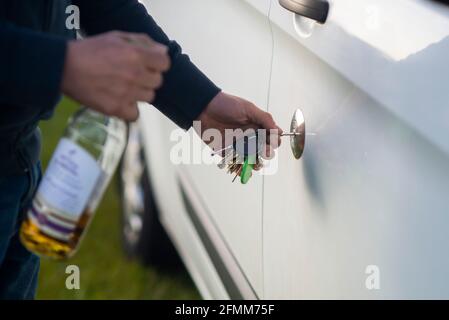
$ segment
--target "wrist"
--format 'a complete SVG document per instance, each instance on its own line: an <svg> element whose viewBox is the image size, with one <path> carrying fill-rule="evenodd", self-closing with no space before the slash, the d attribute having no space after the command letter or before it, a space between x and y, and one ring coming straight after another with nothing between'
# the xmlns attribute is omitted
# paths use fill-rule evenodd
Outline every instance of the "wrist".
<svg viewBox="0 0 449 320"><path fill-rule="evenodd" d="M210 101L205 107L196 120L202 121L203 119L207 117L210 110L214 109L222 105L222 102L226 94L221 91L219 91Z"/></svg>

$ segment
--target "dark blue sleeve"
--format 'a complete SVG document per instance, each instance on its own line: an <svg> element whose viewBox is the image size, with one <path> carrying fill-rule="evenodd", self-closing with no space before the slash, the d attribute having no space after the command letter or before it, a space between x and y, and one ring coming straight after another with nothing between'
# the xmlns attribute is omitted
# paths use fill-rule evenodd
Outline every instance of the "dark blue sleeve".
<svg viewBox="0 0 449 320"><path fill-rule="evenodd" d="M60 96L60 85L63 73L66 49L66 39L37 32L24 28L17 27L5 22L0 21L0 104L19 106L32 106L44 109L53 107L57 102Z"/></svg>
<svg viewBox="0 0 449 320"><path fill-rule="evenodd" d="M148 13L145 7L136 0L74 0L73 3L79 6L81 17L81 26L86 33L92 35L114 30L149 34L152 39L168 46L173 67L164 75L164 84L157 92L154 104L157 108L181 127L187 129L192 125L192 121L196 119L208 104L221 90L210 80L192 63L187 55L183 54L180 46L176 42L171 41Z"/></svg>

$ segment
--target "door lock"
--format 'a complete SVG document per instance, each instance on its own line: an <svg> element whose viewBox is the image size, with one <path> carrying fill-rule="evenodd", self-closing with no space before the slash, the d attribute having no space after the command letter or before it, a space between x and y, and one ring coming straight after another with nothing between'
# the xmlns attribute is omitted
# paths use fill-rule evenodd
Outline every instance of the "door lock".
<svg viewBox="0 0 449 320"><path fill-rule="evenodd" d="M266 140L259 137L258 133L252 133L242 137L226 147L213 152L211 156L218 155L224 156L218 165L220 169L228 168L228 173L235 174L234 182L239 176L242 184L246 184L252 176L252 171L260 169L263 167L263 161L260 156L260 154L265 148ZM305 127L305 120L301 110L297 109L294 114L291 123L290 132L281 134L282 137L290 137L290 144L293 155L296 159L300 159L304 151L305 145L305 138L306 134Z"/></svg>
<svg viewBox="0 0 449 320"><path fill-rule="evenodd" d="M293 154L296 159L300 159L302 157L305 147L305 136L306 138L305 120L304 115L300 109L297 109L294 114L292 119L289 133L285 133L280 136L290 136L290 144Z"/></svg>

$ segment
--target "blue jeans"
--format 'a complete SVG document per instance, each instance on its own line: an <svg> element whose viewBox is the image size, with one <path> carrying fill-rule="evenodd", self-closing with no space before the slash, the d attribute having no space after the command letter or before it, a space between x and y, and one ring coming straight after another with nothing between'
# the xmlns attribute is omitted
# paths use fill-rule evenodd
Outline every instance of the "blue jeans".
<svg viewBox="0 0 449 320"><path fill-rule="evenodd" d="M19 234L19 230L27 209L30 203L41 178L41 168L40 163L29 167L27 172L18 175L4 176L0 176L0 299L33 299L36 291L40 261L38 256L27 251L20 241Z"/></svg>

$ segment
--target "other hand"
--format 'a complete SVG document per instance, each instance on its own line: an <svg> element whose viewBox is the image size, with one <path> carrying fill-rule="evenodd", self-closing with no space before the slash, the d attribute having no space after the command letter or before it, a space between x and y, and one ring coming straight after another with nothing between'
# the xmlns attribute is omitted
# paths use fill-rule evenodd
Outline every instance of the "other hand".
<svg viewBox="0 0 449 320"><path fill-rule="evenodd" d="M61 88L63 93L90 108L108 115L116 116L129 121L135 121L138 117L137 101L143 101L152 102L155 96L155 90L161 86L163 81L162 73L168 70L170 66L170 61L167 47L152 40L146 35L121 32L114 31L86 39L69 42L67 52Z"/></svg>

